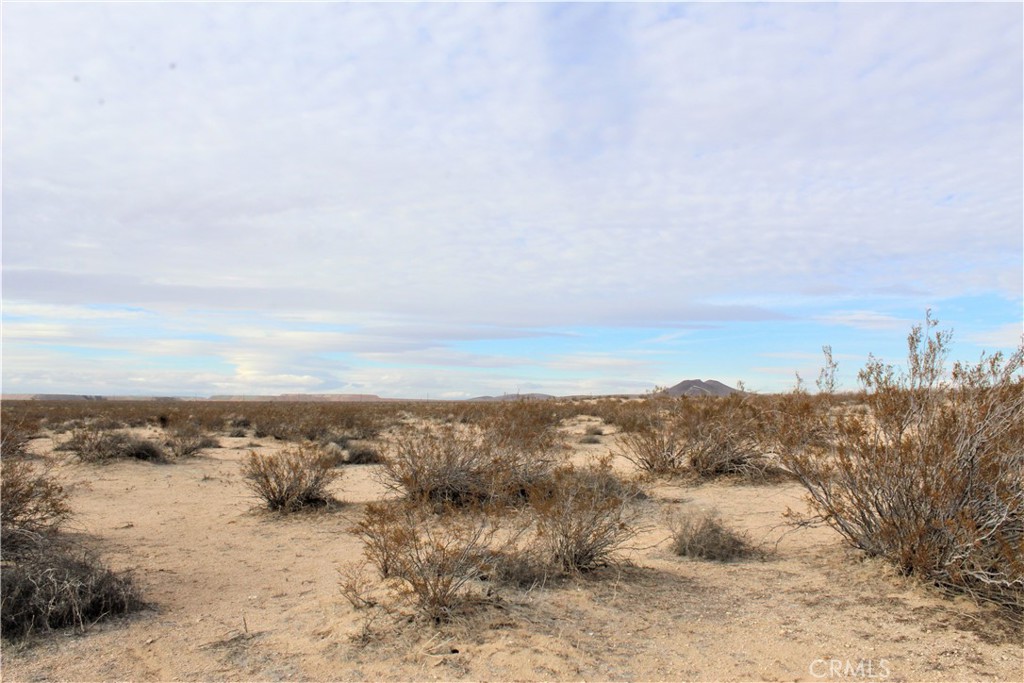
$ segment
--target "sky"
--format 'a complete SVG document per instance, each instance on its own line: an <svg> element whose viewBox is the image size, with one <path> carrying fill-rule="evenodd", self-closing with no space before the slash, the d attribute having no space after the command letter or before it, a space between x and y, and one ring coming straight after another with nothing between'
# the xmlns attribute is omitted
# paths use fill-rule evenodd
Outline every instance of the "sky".
<svg viewBox="0 0 1024 683"><path fill-rule="evenodd" d="M1024 5L1008 4L642 4L4 3L2 10L2 392L196 396L295 393L369 393L387 397L451 399L517 393L585 394L642 393L689 378L714 379L760 392L787 391L798 373L813 382L826 343L836 355L842 388L851 389L869 353L897 364L906 356L906 334L928 311L955 335L951 358L967 360L1020 345L1024 322Z"/></svg>

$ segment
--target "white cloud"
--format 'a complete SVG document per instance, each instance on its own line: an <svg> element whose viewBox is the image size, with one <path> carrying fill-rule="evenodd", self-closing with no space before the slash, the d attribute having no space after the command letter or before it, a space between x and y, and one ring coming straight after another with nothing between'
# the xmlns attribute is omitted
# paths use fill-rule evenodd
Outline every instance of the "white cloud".
<svg viewBox="0 0 1024 683"><path fill-rule="evenodd" d="M131 346L129 321L169 317L195 335L219 334L275 358L261 374L284 383L341 382L319 356L333 350L387 363L522 369L530 357L461 353L449 345L460 340L533 338L579 326L644 327L668 344L683 326L786 320L797 302L843 308L820 322L856 329L906 331L909 322L870 310L866 299L938 301L949 297L1022 295L1024 147L1021 7L1011 5L311 4L14 4L4 10L4 313L34 319L41 334L69 324L83 344ZM261 311L260 329L188 311ZM223 355L217 344L181 346L173 335L152 352ZM144 312L91 312L82 303L144 307ZM305 329L319 320L342 329Z"/></svg>
<svg viewBox="0 0 1024 683"><path fill-rule="evenodd" d="M818 318L821 322L867 330L882 330L907 331L916 322L909 320L873 311L861 310L839 311Z"/></svg>
<svg viewBox="0 0 1024 683"><path fill-rule="evenodd" d="M967 339L977 345L990 350L1001 349L1014 349L1024 344L1024 323L1017 322L1008 324L992 329L985 330L968 335Z"/></svg>

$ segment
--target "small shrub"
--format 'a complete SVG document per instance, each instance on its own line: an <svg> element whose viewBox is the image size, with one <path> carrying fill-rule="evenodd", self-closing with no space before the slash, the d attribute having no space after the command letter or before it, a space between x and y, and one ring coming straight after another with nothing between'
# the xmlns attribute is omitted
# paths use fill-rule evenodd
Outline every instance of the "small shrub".
<svg viewBox="0 0 1024 683"><path fill-rule="evenodd" d="M199 454L203 449L220 447L219 441L203 433L198 424L192 423L187 423L171 430L167 441L167 445L174 457L181 458L193 456Z"/></svg>
<svg viewBox="0 0 1024 683"><path fill-rule="evenodd" d="M274 511L290 512L309 507L323 506L332 503L334 499L327 490L331 483L340 478L340 472L334 468L330 459L319 449L308 445L283 450L277 454L264 455L251 451L242 466L242 474L246 485Z"/></svg>
<svg viewBox="0 0 1024 683"><path fill-rule="evenodd" d="M586 445L600 444L601 440L599 436L593 435L585 435L579 439L579 443Z"/></svg>
<svg viewBox="0 0 1024 683"><path fill-rule="evenodd" d="M375 464L383 462L384 459L379 450L369 445L349 445L348 452L345 462L347 464Z"/></svg>
<svg viewBox="0 0 1024 683"><path fill-rule="evenodd" d="M232 429L239 429L243 430L252 426L250 419L242 415L234 414L229 414L224 419L227 426Z"/></svg>
<svg viewBox="0 0 1024 683"><path fill-rule="evenodd" d="M0 532L3 539L4 550L10 550L35 540L43 534L55 531L71 514L67 501L68 493L46 473L38 471L32 464L25 460L4 458L0 460Z"/></svg>
<svg viewBox="0 0 1024 683"><path fill-rule="evenodd" d="M248 436L248 433L246 429L241 427L235 427L230 430L228 436L234 438L243 438Z"/></svg>
<svg viewBox="0 0 1024 683"><path fill-rule="evenodd" d="M166 462L166 455L160 445L125 432L102 430L90 427L73 430L71 437L64 445L66 449L72 451L84 462L100 463L118 459L136 459L157 462Z"/></svg>
<svg viewBox="0 0 1024 683"><path fill-rule="evenodd" d="M93 555L73 552L55 544L43 544L26 553L19 553L14 561L5 559L0 577L0 620L3 638L13 639L33 632L65 627L83 629L89 624L107 616L131 611L142 607L140 596L129 574L117 574L104 566Z"/></svg>
<svg viewBox="0 0 1024 683"><path fill-rule="evenodd" d="M536 521L537 534L550 562L561 571L572 573L588 571L610 563L615 552L638 533L637 516L631 506L636 497L636 491L625 485L611 473L610 460L606 459L590 468L561 467L553 471L550 477L534 485L529 491L529 502Z"/></svg>
<svg viewBox="0 0 1024 683"><path fill-rule="evenodd" d="M26 456L26 447L31 435L29 431L24 427L23 421L5 418L0 426L0 458L6 460Z"/></svg>
<svg viewBox="0 0 1024 683"><path fill-rule="evenodd" d="M745 535L732 531L724 526L717 512L712 511L699 516L691 515L677 517L670 522L672 533L672 550L676 555L719 561L729 561L753 556L758 553Z"/></svg>
<svg viewBox="0 0 1024 683"><path fill-rule="evenodd" d="M604 435L604 429L599 426L590 426L585 430L585 434L589 436L600 436Z"/></svg>

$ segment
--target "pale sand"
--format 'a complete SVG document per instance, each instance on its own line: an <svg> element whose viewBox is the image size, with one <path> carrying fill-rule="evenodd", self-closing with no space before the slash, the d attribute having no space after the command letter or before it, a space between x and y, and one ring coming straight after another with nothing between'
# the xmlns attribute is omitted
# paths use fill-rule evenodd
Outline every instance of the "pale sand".
<svg viewBox="0 0 1024 683"><path fill-rule="evenodd" d="M787 530L781 514L789 507L803 511L801 488L793 484L765 486L654 484L644 510L650 527L619 567L528 591L499 589L500 602L445 628L381 618L372 626L382 637L361 644L364 615L338 594L338 570L361 560L361 545L347 530L366 504L386 494L373 477L375 466L348 466L334 492L348 504L337 512L280 517L261 512L239 477L239 463L251 439L219 437L225 448L208 450L200 457L169 465L123 462L105 466L82 465L53 452L51 439L34 439L30 449L61 462L55 470L70 489L76 529L117 569L133 569L153 609L92 626L85 634L57 633L26 645L3 645L4 680L673 680L1023 680L1024 654L1019 633L990 621L990 611L963 599L949 599L845 548L837 534L826 528ZM666 512L716 506L727 524L778 546L773 557L726 564L678 558L667 551ZM566 457L606 453L615 442L612 434L597 445L577 446ZM848 676L818 659L861 664L860 676ZM573 443L588 423L584 417L569 424ZM282 447L269 439L258 442L267 451Z"/></svg>

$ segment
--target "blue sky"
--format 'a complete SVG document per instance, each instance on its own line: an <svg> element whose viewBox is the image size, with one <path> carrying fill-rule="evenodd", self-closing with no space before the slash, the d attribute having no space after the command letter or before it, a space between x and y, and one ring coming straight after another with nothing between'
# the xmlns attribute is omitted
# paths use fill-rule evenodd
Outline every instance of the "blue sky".
<svg viewBox="0 0 1024 683"><path fill-rule="evenodd" d="M559 394L639 393L688 378L711 378L765 392L788 389L796 371L813 380L824 343L832 345L847 389L869 353L899 362L908 330L928 310L955 334L954 358L970 359L1021 343L1024 280L1024 48L1021 4L457 4L3 3L3 391L7 393L176 394L376 393L382 396L448 398L535 391Z"/></svg>

